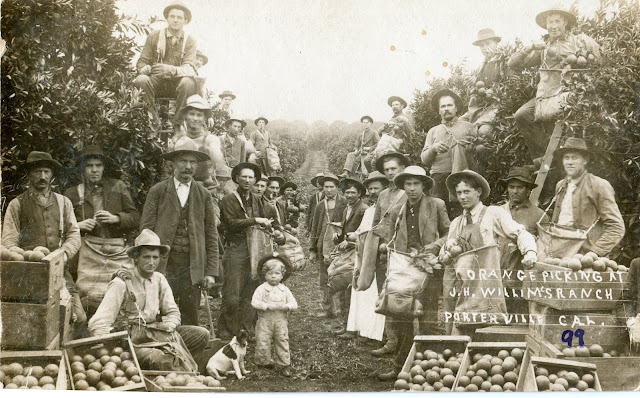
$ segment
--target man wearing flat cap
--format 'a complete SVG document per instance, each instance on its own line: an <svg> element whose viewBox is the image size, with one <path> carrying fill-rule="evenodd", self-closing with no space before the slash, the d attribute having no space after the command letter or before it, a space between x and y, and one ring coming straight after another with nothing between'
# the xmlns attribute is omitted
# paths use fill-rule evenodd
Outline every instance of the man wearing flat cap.
<svg viewBox="0 0 640 398"><path fill-rule="evenodd" d="M170 246L171 250L167 256L162 256L157 270L166 276L180 310L183 325L199 325L200 288L208 289L213 286L218 275L218 237L213 198L206 188L194 180L198 164L208 161L210 156L198 150L198 145L187 137L182 137L171 152L163 154L163 158L173 162L174 169L172 177L153 186L148 192L144 207L139 229L149 229L157 234L164 245Z"/></svg>
<svg viewBox="0 0 640 398"><path fill-rule="evenodd" d="M351 177L355 172L360 164L363 168L361 171L364 176L368 175L367 163L362 161L376 146L379 140L377 132L372 129L373 119L369 116L363 116L360 120L363 126L363 130L356 139L355 147L354 151L348 153L343 167L344 173L338 177Z"/></svg>
<svg viewBox="0 0 640 398"><path fill-rule="evenodd" d="M182 1L177 0L165 7L163 13L169 27L151 32L147 38L136 67L138 75L133 82L134 86L142 89L153 114L154 123L158 128L159 120L156 110L155 97L162 96L176 97L176 116L173 122L176 131L182 123L181 111L186 104L187 98L197 93L196 72L196 43L194 38L184 32L183 27L191 21L191 11Z"/></svg>
<svg viewBox="0 0 640 398"><path fill-rule="evenodd" d="M23 168L27 176L28 186L27 190L9 203L3 222L2 237L2 245L9 249L16 246L24 250L31 250L40 246L52 251L59 249L64 251L64 275L67 289L73 298L74 317L78 323L86 322L86 316L82 308L75 284L69 271L68 261L76 255L80 247L81 240L80 233L72 203L67 197L53 192L51 182L55 172L62 168L61 164L52 158L48 152L31 151L28 156Z"/></svg>
<svg viewBox="0 0 640 398"><path fill-rule="evenodd" d="M220 339L232 339L242 328L253 334L255 314L251 306L251 300L253 293L260 283L258 279L253 281L251 273L251 264L247 233L250 227L258 226L268 230L280 228L274 208L252 192L253 186L261 179L262 173L257 165L249 163L238 163L231 172L232 180L237 186L237 190L225 196L220 203L222 224L225 230L225 245L223 259L223 265L225 276L222 295L223 299L218 326ZM278 236L274 235L274 240L279 244L284 244L284 235Z"/></svg>
<svg viewBox="0 0 640 398"><path fill-rule="evenodd" d="M548 32L545 42L534 43L513 54L508 61L508 67L518 72L524 69L538 66L542 69L563 69L567 64L567 57L576 54L587 57L591 54L595 63L600 59L599 45L595 40L584 34L575 34L571 31L576 27L577 19L574 14L561 8L555 7L539 13L536 17L536 23ZM518 109L514 116L518 128L525 141L533 160L544 156L549 142L552 128L549 124L537 121L535 116L536 98L533 98ZM547 92L555 89L557 82L551 82L541 79L538 85L538 92L542 91ZM549 82L553 86L548 88Z"/></svg>
<svg viewBox="0 0 640 398"><path fill-rule="evenodd" d="M84 172L81 184L68 188L64 195L71 200L82 236L83 246L72 264L72 269L75 262L77 274L76 282L87 316L91 317L102 299L111 276L109 272L114 267L119 267L124 263L129 263L124 253L127 238L133 238L137 231L140 219L140 213L136 208L127 188L121 180L105 177L106 173L113 172L114 162L105 155L101 147L94 145L89 145L84 147L81 153L81 167ZM109 254L110 261L106 261Z"/></svg>
<svg viewBox="0 0 640 398"><path fill-rule="evenodd" d="M557 183L556 188L555 206L553 211L552 222L558 225L585 231L589 230L586 240L579 253L593 251L599 256L607 256L611 251L622 239L625 233L625 225L615 199L614 189L608 181L589 173L586 169L592 155L583 139L571 137L559 148L555 151L554 156L561 159L565 178Z"/></svg>
<svg viewBox="0 0 640 398"><path fill-rule="evenodd" d="M446 179L451 173L469 168L469 164L472 160L473 143L477 137L477 131L471 123L458 119L458 113L463 106L461 97L450 89L441 89L434 94L431 103L433 109L441 115L441 123L428 131L422 151L421 159L424 165L430 169L430 176L435 181L433 195L445 201L449 213L452 217L460 213L460 209L450 197L445 184Z"/></svg>
<svg viewBox="0 0 640 398"><path fill-rule="evenodd" d="M220 138L221 146L224 158L226 163L229 168L233 168L239 163L247 162L246 161L245 140L241 140L242 129L247 125L243 120L231 118L224 123L228 130Z"/></svg>

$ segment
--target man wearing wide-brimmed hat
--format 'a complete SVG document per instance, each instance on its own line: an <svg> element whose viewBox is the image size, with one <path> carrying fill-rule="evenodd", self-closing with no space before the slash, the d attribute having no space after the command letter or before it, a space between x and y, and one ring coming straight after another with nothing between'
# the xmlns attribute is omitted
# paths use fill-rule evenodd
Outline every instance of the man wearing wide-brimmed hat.
<svg viewBox="0 0 640 398"><path fill-rule="evenodd" d="M225 248L223 258L223 265L225 277L223 287L223 298L221 312L218 326L220 331L219 337L223 339L231 339L243 328L253 334L255 314L250 304L253 293L260 282L252 279L249 247L247 239L247 232L251 227L258 226L267 230L280 228L275 209L252 192L253 186L262 176L261 170L257 165L250 163L238 163L231 172L232 180L237 186L237 190L225 196L220 203L222 225L225 230ZM274 235L275 243L284 244L284 235Z"/></svg>
<svg viewBox="0 0 640 398"><path fill-rule="evenodd" d="M184 32L183 27L191 21L191 11L182 1L177 0L165 7L163 14L168 24L167 28L153 31L148 36L136 66L138 75L133 82L134 86L143 89L146 101L150 104L156 128L159 120L156 110L155 98L159 95L172 97L176 96L176 116L174 120L174 129L178 129L182 121L180 112L186 104L187 98L197 92L196 75L196 57L197 49L195 39Z"/></svg>
<svg viewBox="0 0 640 398"><path fill-rule="evenodd" d="M317 316L324 318L335 318L336 312L334 302L329 293L328 282L328 268L331 263L330 253L335 248L334 236L341 228L341 220L348 201L340 194L338 188L340 183L339 178L332 173L324 172L322 180L324 198L316 205L310 236L309 261L317 263L319 271L319 277L320 287L322 294L322 310Z"/></svg>
<svg viewBox="0 0 640 398"><path fill-rule="evenodd" d="M194 66L197 76L195 77L197 86L197 94L201 95L202 97L206 97L206 92L204 85L206 79L200 69L205 66L208 62L208 57L204 53L197 49L196 54L196 61ZM209 128L213 128L213 118L210 117L207 122Z"/></svg>
<svg viewBox="0 0 640 398"><path fill-rule="evenodd" d="M392 108L393 114L390 120L383 125L377 132L381 137L373 151L369 153L365 159L365 163L368 168L371 164L371 169L375 169L375 163L378 158L385 153L390 152L404 152L404 144L409 137L415 132L413 119L402 111L407 107L407 103L403 98L396 96L391 96L386 103Z"/></svg>
<svg viewBox="0 0 640 398"><path fill-rule="evenodd" d="M282 205L286 211L284 228L290 228L291 234L297 235L298 221L300 213L306 211L307 207L298 200L296 193L298 189L297 184L292 181L286 181L280 188L280 197L277 199Z"/></svg>
<svg viewBox="0 0 640 398"><path fill-rule="evenodd" d="M450 174L445 183L451 194L456 196L463 209L463 214L455 218L451 223L447 241L441 250L439 260L445 267L443 282L443 297L445 321L448 334L473 336L477 328L492 322L505 322L503 315L507 312L504 295L483 295L482 292L492 289L503 291L500 244L503 239L508 239L516 246L523 257L522 262L525 268L531 268L537 259L537 248L535 238L520 224L514 221L504 208L496 206L486 206L481 202L490 195L490 186L486 179L471 169ZM478 269L486 271L486 278L471 277L470 271L477 274ZM474 250L473 255L463 253Z"/></svg>
<svg viewBox="0 0 640 398"><path fill-rule="evenodd" d="M197 364L193 357L203 353L209 339L209 330L196 325L181 325L181 316L169 283L162 273L156 272L163 257L167 257L171 246L162 244L159 236L149 229L143 229L135 241L135 245L127 250L127 255L133 259L135 267L120 270L115 272L104 297L95 314L89 321L89 330L93 336L105 335L115 330L129 330L132 341L136 346L136 354L141 366L146 369L169 371L182 370L192 372L197 370Z"/></svg>
<svg viewBox="0 0 640 398"><path fill-rule="evenodd" d="M430 171L430 176L435 181L433 195L445 201L449 215L454 216L460 213L459 209L450 200L449 194L446 188L445 180L451 173L468 168L473 156L474 142L477 137L477 131L471 123L459 119L458 115L463 106L461 97L452 90L446 88L438 91L432 96L431 103L432 109L441 115L441 123L428 131L421 155L421 160Z"/></svg>
<svg viewBox="0 0 640 398"><path fill-rule="evenodd" d="M360 120L363 126L363 130L356 139L355 147L354 151L348 153L343 167L344 173L339 177L348 177L355 173L359 165L362 167L361 172L365 177L368 173L367 167L371 167L367 163L362 161L376 146L379 140L378 133L372 129L373 119L369 116L363 116Z"/></svg>
<svg viewBox="0 0 640 398"><path fill-rule="evenodd" d="M429 255L434 259L445 242L450 223L445 204L441 199L430 197L426 195L435 183L421 166L409 166L394 177L394 184L404 190L407 196L407 201L401 210L394 228L395 240L389 248L402 253L419 253ZM423 291L416 299L423 305L423 315L419 318L420 334L427 335L440 334L438 329L438 305L442 292L443 280L442 282L443 269L434 267L428 275ZM413 344L414 333L412 320L390 317L390 325L394 330L398 341L395 352L395 367L391 372L379 374L379 379L391 381L396 379Z"/></svg>
<svg viewBox="0 0 640 398"><path fill-rule="evenodd" d="M56 172L63 166L47 152L31 151L22 167L27 176L28 186L27 190L11 201L8 206L4 217L2 233L2 245L7 248L18 247L24 250L32 250L37 247L46 247L50 252L59 249L64 251L65 269L64 273L67 290L72 294L74 301L74 316L79 323L86 322L86 317L81 307L79 297L68 267L68 260L76 255L80 247L81 241L80 232L74 212L73 205L68 198L52 191L51 182Z"/></svg>
<svg viewBox="0 0 640 398"><path fill-rule="evenodd" d="M125 264L129 264L129 260L124 254L127 239L133 237L137 231L141 215L134 204L127 188L121 180L105 177L107 173L114 172L114 162L104 154L102 148L96 145L88 145L81 150L80 166L84 173L81 184L68 188L64 193L72 202L82 236L82 243L79 253L71 262L71 271L77 275L76 284L88 318L93 315L104 295L107 285L111 278L110 271Z"/></svg>
<svg viewBox="0 0 640 398"><path fill-rule="evenodd" d="M228 112L229 117L233 117L233 111L231 107L231 103L236 99L236 95L232 91L228 90L225 90L217 96L222 100L215 108L221 110Z"/></svg>
<svg viewBox="0 0 640 398"><path fill-rule="evenodd" d="M239 163L246 162L246 154L245 145L246 141L240 138L242 130L247 124L243 120L230 118L225 123L227 130L220 138L221 147L225 161L228 167L233 168Z"/></svg>
<svg viewBox="0 0 640 398"><path fill-rule="evenodd" d="M267 148L269 147L275 149L275 145L272 145L270 132L266 130L266 125L270 122L264 117L258 117L253 123L259 128L251 132L249 137L255 148L256 152L255 152L257 163L261 168L262 172L268 175L274 174L278 170L271 170L267 160Z"/></svg>
<svg viewBox="0 0 640 398"><path fill-rule="evenodd" d="M306 214L306 226L307 234L310 234L313 222L313 218L315 213L315 209L317 205L323 198L323 187L322 183L323 173L319 171L310 181L312 186L316 187L317 191L313 193L311 197L308 200L308 204Z"/></svg>
<svg viewBox="0 0 640 398"><path fill-rule="evenodd" d="M600 57L598 42L583 33L575 34L571 31L577 26L577 19L574 14L560 7L554 7L539 13L536 17L536 23L542 28L547 30L548 34L544 42L535 42L512 55L508 62L508 67L518 72L524 69L538 66L542 69L562 69L566 67L569 56L582 56L586 59L591 53L593 62L597 62ZM553 120L549 123L536 122L535 117L536 98L532 98L518 109L514 116L518 128L526 143L532 158L536 159L544 156L551 135ZM538 92L544 92L545 97L550 92L557 92L555 85L562 84L554 81L550 87L548 79L541 79L538 85ZM585 68L586 64L577 68Z"/></svg>
<svg viewBox="0 0 640 398"><path fill-rule="evenodd" d="M165 160L172 161L174 166L173 176L153 186L148 192L144 207L139 229L150 229L160 237L162 243L171 247L169 255L161 258L158 270L166 276L181 312L183 325L199 325L200 288L208 289L213 286L218 275L218 237L213 198L208 190L194 180L198 164L206 162L210 158L207 154L198 150L197 143L184 136L171 151L162 155Z"/></svg>
<svg viewBox="0 0 640 398"><path fill-rule="evenodd" d="M571 137L555 151L554 156L561 160L565 176L556 186L555 205L552 220L555 224L586 231L590 229L585 242L580 250L581 254L592 251L601 256L605 256L623 239L625 232L625 225L615 199L614 189L608 181L589 173L586 169L592 155L583 139Z"/></svg>

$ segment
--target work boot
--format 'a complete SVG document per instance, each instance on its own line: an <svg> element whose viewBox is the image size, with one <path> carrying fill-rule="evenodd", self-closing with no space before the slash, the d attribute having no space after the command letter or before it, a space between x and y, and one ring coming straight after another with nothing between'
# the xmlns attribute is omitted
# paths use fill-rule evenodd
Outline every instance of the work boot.
<svg viewBox="0 0 640 398"><path fill-rule="evenodd" d="M337 328L332 330L331 333L336 336L341 335L347 332L346 328L344 326L340 326Z"/></svg>
<svg viewBox="0 0 640 398"><path fill-rule="evenodd" d="M281 372L284 377L291 377L292 375L292 373L291 366L284 366Z"/></svg>
<svg viewBox="0 0 640 398"><path fill-rule="evenodd" d="M389 382L396 381L398 374L399 373L393 370L386 373L379 373L377 376L380 381L385 381Z"/></svg>
<svg viewBox="0 0 640 398"><path fill-rule="evenodd" d="M315 315L319 318L327 318L331 319L335 318L335 314L332 313L327 311L322 311Z"/></svg>
<svg viewBox="0 0 640 398"><path fill-rule="evenodd" d="M350 331L346 331L346 332L337 336L339 339L346 340L351 340L355 338L356 336L355 332Z"/></svg>
<svg viewBox="0 0 640 398"><path fill-rule="evenodd" d="M371 353L373 356L380 357L387 356L393 354L395 350L385 345L385 346L382 347L378 349L372 350Z"/></svg>

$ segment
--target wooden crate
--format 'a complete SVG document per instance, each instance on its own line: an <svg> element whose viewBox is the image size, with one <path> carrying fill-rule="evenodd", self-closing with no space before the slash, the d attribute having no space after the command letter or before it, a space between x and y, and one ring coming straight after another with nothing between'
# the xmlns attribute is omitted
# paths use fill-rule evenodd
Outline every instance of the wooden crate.
<svg viewBox="0 0 640 398"><path fill-rule="evenodd" d="M596 365L592 363L585 363L560 359L532 356L529 361L528 365L525 372L523 372L524 376L522 383L517 390L519 392L538 392L538 390L535 378L535 366L542 366L554 373L560 370L575 371L581 378L584 373L592 372L595 378L594 385L594 389L597 391L602 391Z"/></svg>
<svg viewBox="0 0 640 398"><path fill-rule="evenodd" d="M127 331L123 331L115 333L70 341L65 344L65 359L70 380L74 380L71 368L71 358L75 355L82 355L89 350L93 351L105 347L111 351L114 347L122 347L124 351L131 353L131 359L137 368L141 382L135 383L119 387L113 388L114 391L146 391L146 387L141 369L131 341ZM75 390L74 382L71 382L71 387Z"/></svg>
<svg viewBox="0 0 640 398"><path fill-rule="evenodd" d="M601 385L602 391L634 391L640 383L640 357L636 356L634 357L622 356L620 357L572 357L570 361L595 364L598 370L598 375Z"/></svg>
<svg viewBox="0 0 640 398"><path fill-rule="evenodd" d="M526 273L523 283L524 297L529 301L544 305L558 310L581 311L596 311L611 310L617 306L629 277L628 272L613 273L614 279L608 271L603 272L591 271L585 273L581 271L576 272L567 268L536 262L530 272ZM593 279L593 275L586 277L592 272L598 273L603 279L599 282ZM600 289L602 298L598 299L595 295L596 289ZM606 298L605 291L610 289L612 298ZM582 295L583 289L592 290L589 295ZM571 291L575 292L576 296L570 295ZM567 281L565 277L572 279Z"/></svg>
<svg viewBox="0 0 640 398"><path fill-rule="evenodd" d="M64 358L63 352L59 350L51 350L49 351L0 351L0 364L20 363L25 368L32 366L40 366L45 367L49 364L55 364L59 366L58 375L55 381L56 390L68 390L68 382L66 370L66 364Z"/></svg>
<svg viewBox="0 0 640 398"><path fill-rule="evenodd" d="M477 329L474 338L474 342L525 342L526 337L529 332L529 325L523 326L493 326Z"/></svg>
<svg viewBox="0 0 640 398"><path fill-rule="evenodd" d="M143 370L142 372L145 377L144 380L148 391L153 392L225 392L227 388L221 387L198 387L176 386L162 388L152 380L159 375L165 376L171 373L174 373L179 375L184 374L190 374L192 373L181 371L159 371Z"/></svg>
<svg viewBox="0 0 640 398"><path fill-rule="evenodd" d="M563 358L564 354L555 346L546 340L533 338L531 335L527 335L525 340L526 344L531 356L547 357L552 358Z"/></svg>
<svg viewBox="0 0 640 398"><path fill-rule="evenodd" d="M457 375L453 388L455 389L458 385L459 380L461 376L466 374L469 369L473 357L476 353L489 354L496 356L500 350L506 350L510 351L516 348L520 348L525 352L521 363L519 363L520 367L520 370L518 374L518 380L516 384L516 391L523 379L523 369L525 369L529 361L529 354L527 349L526 343L522 342L473 342L468 344L464 355L462 364Z"/></svg>
<svg viewBox="0 0 640 398"><path fill-rule="evenodd" d="M430 335L420 335L414 337L414 342L402 368L402 372L410 372L415 356L416 352L423 352L428 349L435 351L440 353L446 349L450 349L456 353L464 353L467 345L471 340L469 336L452 336Z"/></svg>
<svg viewBox="0 0 640 398"><path fill-rule="evenodd" d="M43 304L11 302L0 302L0 309L3 325L0 344L3 348L11 350L30 350L59 349L60 321L60 291L56 291L52 298Z"/></svg>
<svg viewBox="0 0 640 398"><path fill-rule="evenodd" d="M63 286L64 282L63 274L64 270L64 251L59 249L47 255L41 262L17 261L0 261L0 301L4 301L34 303L46 303L54 297L60 290Z"/></svg>

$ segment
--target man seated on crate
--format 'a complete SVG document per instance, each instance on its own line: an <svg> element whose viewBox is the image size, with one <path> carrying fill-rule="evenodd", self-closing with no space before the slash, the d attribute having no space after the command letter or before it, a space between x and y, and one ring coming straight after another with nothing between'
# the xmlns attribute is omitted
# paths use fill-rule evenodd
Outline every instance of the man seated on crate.
<svg viewBox="0 0 640 398"><path fill-rule="evenodd" d="M55 172L62 168L61 164L52 158L50 154L45 152L31 151L23 168L27 175L28 189L9 203L3 223L2 238L2 245L7 248L18 247L24 250L32 250L37 247L46 247L50 252L60 248L64 253L64 276L67 288L73 299L73 320L79 323L86 323L86 316L82 308L77 291L68 267L68 260L76 255L80 247L81 238L79 229L71 201L62 195L55 193L51 188L51 182Z"/></svg>
<svg viewBox="0 0 640 398"><path fill-rule="evenodd" d="M88 325L91 336L98 336L122 330L128 330L142 369L184 371L192 372L198 369L193 355L203 352L209 340L209 331L203 327L190 325L181 326L181 315L168 282L164 275L156 271L160 263L160 258L168 254L170 246L161 244L160 239L153 231L145 228L135 240L135 245L127 250L127 254L132 257L135 264L135 268L117 271L108 286L103 300Z"/></svg>

